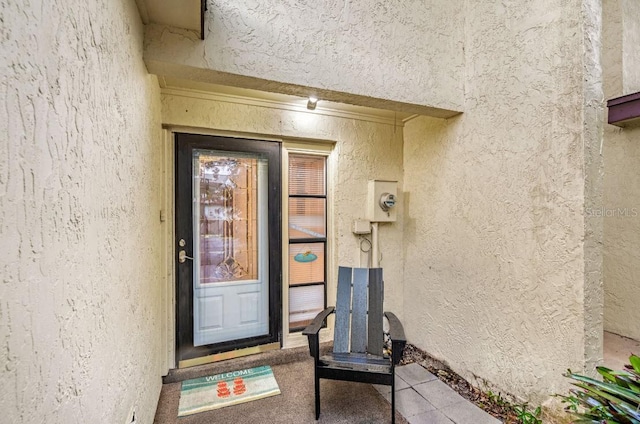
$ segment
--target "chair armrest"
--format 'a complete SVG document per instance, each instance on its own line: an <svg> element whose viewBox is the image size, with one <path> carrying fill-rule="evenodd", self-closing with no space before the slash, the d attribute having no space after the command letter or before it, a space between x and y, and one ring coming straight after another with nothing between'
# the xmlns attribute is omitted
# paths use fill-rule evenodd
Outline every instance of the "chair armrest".
<svg viewBox="0 0 640 424"><path fill-rule="evenodd" d="M406 344L406 339L403 327L400 321L396 316L396 315L390 312L385 312L384 314L387 319L389 323L389 334L392 344L392 360L394 365L399 363L402 358L404 348Z"/></svg>
<svg viewBox="0 0 640 424"><path fill-rule="evenodd" d="M302 334L307 336L316 335L321 329L324 322L329 315L334 312L335 307L329 307L324 310L316 315L311 324L310 324L303 330Z"/></svg>
<svg viewBox="0 0 640 424"><path fill-rule="evenodd" d="M400 321L396 316L396 315L391 312L385 312L384 314L387 319L389 323L389 331L390 337L392 341L399 341L406 342L406 339L403 327Z"/></svg>
<svg viewBox="0 0 640 424"><path fill-rule="evenodd" d="M310 355L315 358L316 366L319 359L319 332L324 322L329 315L334 312L335 307L328 307L317 315L311 323L303 330L302 334L308 336L308 343L309 347Z"/></svg>

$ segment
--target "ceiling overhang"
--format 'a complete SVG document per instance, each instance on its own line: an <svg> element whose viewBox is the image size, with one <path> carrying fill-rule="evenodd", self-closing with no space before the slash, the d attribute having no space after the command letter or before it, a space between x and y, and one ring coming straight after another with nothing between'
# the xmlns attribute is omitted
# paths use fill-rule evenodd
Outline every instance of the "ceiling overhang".
<svg viewBox="0 0 640 424"><path fill-rule="evenodd" d="M136 0L137 5L143 22L146 24L152 23L165 25L197 32L200 37L203 41L205 37L204 30L204 14L206 10L206 0Z"/></svg>
<svg viewBox="0 0 640 424"><path fill-rule="evenodd" d="M164 76L159 76L159 83L163 94L170 96L186 97L196 99L263 107L297 112L312 113L316 115L322 115L400 126L419 115L409 113L335 102L324 99L320 99L316 108L310 111L307 104L309 98L278 93L213 84Z"/></svg>

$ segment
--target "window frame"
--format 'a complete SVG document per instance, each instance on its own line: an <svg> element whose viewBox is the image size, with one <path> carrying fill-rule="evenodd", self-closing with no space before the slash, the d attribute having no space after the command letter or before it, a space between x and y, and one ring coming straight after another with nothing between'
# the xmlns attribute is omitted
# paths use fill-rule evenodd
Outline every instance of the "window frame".
<svg viewBox="0 0 640 424"><path fill-rule="evenodd" d="M290 258L292 246L299 245L323 243L323 281L314 281L303 283L292 284L290 276L287 282L289 287L289 296L291 296L291 288L313 286L323 286L323 305L319 313L327 307L327 277L328 273L327 264L327 247L328 243L327 232L327 222L328 218L327 207L327 202L328 187L327 174L328 162L327 157L318 155L312 155L305 153L289 152L288 155L288 166L290 170L291 161L289 159L293 156L303 157L316 156L324 158L324 194L294 194L288 193L288 208L290 213L291 207L291 199L320 199L324 200L324 237L317 237L289 238L288 242L287 257L288 257L287 266L290 271ZM291 327L290 316L288 316L289 320L289 333L302 332L306 326ZM287 225L288 229L291 226Z"/></svg>
<svg viewBox="0 0 640 424"><path fill-rule="evenodd" d="M283 141L282 148L282 180L283 184L282 191L282 217L283 221L282 230L282 237L283 261L282 266L283 276L282 311L283 347L287 348L307 345L307 338L301 334L302 328L291 329L289 323L289 295L290 287L302 287L306 284L290 285L289 264L289 250L291 244L295 244L315 242L324 242L325 252L324 308L331 299L335 299L335 278L332 271L335 267L334 253L333 216L334 207L332 203L333 193L332 182L334 157L333 152L334 144L325 142ZM326 226L324 239L319 238L299 239L289 240L289 159L289 155L298 155L321 156L325 158L325 200ZM321 341L331 341L333 326L333 317L327 321L326 327L321 330L320 335ZM308 198L319 197L312 195L306 196L294 195L293 198L308 197ZM307 285L318 285L323 283L311 283Z"/></svg>

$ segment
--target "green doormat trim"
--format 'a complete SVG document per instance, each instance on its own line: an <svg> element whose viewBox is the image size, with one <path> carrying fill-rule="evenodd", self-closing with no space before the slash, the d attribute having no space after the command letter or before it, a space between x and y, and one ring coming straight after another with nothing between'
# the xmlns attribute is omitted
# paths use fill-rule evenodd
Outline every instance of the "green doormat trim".
<svg viewBox="0 0 640 424"><path fill-rule="evenodd" d="M179 417L221 408L280 394L281 393L270 366L263 366L194 379L186 380L182 384L178 415Z"/></svg>

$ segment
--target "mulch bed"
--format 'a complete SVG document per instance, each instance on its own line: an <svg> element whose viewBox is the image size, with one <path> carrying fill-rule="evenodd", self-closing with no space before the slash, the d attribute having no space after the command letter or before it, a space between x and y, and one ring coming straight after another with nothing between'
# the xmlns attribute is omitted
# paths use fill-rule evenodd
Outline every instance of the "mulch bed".
<svg viewBox="0 0 640 424"><path fill-rule="evenodd" d="M439 361L431 357L425 352L410 344L407 344L403 353L402 365L413 363L417 363L421 365L465 398L472 402L493 416L508 424L515 424L520 422L512 408L504 399L495 396L491 397L477 388L472 386L465 380Z"/></svg>

